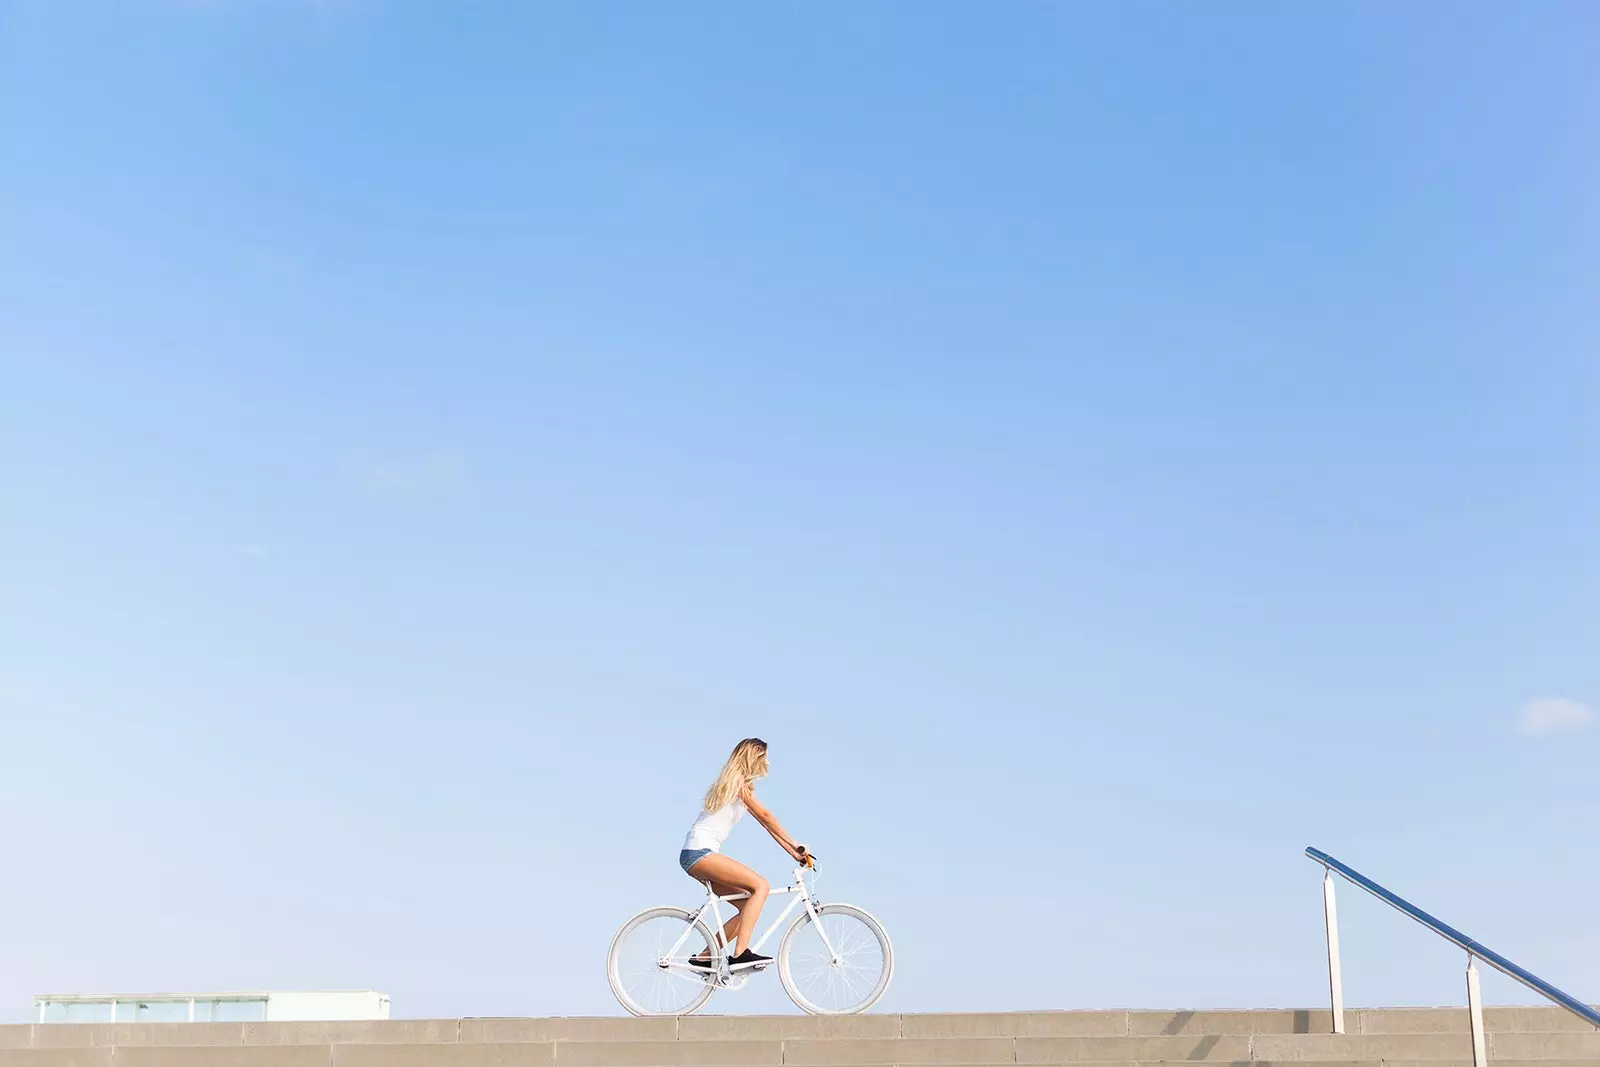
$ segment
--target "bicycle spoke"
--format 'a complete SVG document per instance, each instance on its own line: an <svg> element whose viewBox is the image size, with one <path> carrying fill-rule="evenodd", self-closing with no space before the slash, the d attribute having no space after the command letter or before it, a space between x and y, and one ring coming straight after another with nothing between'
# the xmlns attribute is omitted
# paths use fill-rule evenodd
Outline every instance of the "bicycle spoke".
<svg viewBox="0 0 1600 1067"><path fill-rule="evenodd" d="M690 968L688 959L711 949L703 927L688 925L688 915L673 909L659 909L639 916L619 936L612 950L611 969L613 989L625 1006L637 1014L679 1014L696 1009L712 991L705 978Z"/></svg>
<svg viewBox="0 0 1600 1067"><path fill-rule="evenodd" d="M830 1013L857 1011L875 1001L887 982L889 966L886 942L880 941L878 929L854 910L844 908L836 911L826 910L795 928L780 951L787 954L779 968L791 995L807 1011Z"/></svg>

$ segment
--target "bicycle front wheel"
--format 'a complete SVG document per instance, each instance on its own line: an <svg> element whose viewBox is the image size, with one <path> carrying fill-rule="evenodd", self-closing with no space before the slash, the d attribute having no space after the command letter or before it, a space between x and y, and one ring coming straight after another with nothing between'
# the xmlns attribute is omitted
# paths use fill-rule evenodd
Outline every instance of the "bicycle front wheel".
<svg viewBox="0 0 1600 1067"><path fill-rule="evenodd" d="M608 979L613 992L623 1007L635 1016L680 1015L692 1013L704 1004L715 990L716 971L691 967L689 960L697 954L717 962L718 956L712 932L703 919L691 918L691 913L681 908L663 907L646 910L628 921L615 937L608 955Z"/></svg>
<svg viewBox="0 0 1600 1067"><path fill-rule="evenodd" d="M818 907L816 922L809 912L801 914L785 933L778 954L779 976L786 992L798 1006L810 1014L851 1014L867 1010L882 996L892 978L893 958L889 939L881 924L869 913L851 905L831 904Z"/></svg>

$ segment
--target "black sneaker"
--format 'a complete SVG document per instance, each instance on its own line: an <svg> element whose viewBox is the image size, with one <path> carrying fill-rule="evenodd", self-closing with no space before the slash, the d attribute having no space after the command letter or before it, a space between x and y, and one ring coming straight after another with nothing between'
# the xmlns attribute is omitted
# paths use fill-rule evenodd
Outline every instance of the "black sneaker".
<svg viewBox="0 0 1600 1067"><path fill-rule="evenodd" d="M729 962L730 969L759 968L771 963L773 958L758 954L751 950L747 949L736 957L730 957Z"/></svg>
<svg viewBox="0 0 1600 1067"><path fill-rule="evenodd" d="M688 965L693 968L704 970L709 970L713 969L715 965L712 959L709 958L696 956L692 957L688 960Z"/></svg>

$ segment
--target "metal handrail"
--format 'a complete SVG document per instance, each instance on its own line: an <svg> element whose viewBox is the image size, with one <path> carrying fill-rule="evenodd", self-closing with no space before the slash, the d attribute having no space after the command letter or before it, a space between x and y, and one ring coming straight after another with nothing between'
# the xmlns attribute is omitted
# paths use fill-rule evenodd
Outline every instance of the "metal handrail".
<svg viewBox="0 0 1600 1067"><path fill-rule="evenodd" d="M1590 1023L1600 1029L1600 1012L1536 976L1480 943L1470 938L1346 865L1317 849L1308 847L1305 851L1306 856L1441 936L1492 967Z"/></svg>

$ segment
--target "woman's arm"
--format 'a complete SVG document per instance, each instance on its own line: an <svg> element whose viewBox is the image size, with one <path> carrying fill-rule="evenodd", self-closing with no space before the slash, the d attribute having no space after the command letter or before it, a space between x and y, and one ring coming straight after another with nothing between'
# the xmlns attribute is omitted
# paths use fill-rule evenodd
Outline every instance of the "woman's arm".
<svg viewBox="0 0 1600 1067"><path fill-rule="evenodd" d="M767 831L780 846L796 861L803 861L803 854L791 836L784 830L770 810L757 800L751 787L748 783L741 792L740 796L750 813Z"/></svg>

